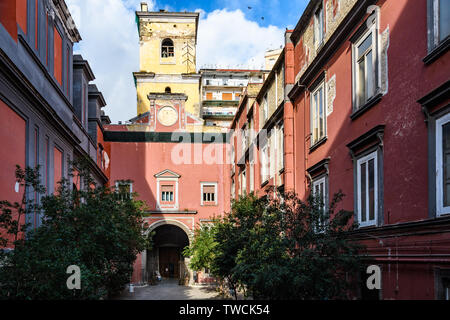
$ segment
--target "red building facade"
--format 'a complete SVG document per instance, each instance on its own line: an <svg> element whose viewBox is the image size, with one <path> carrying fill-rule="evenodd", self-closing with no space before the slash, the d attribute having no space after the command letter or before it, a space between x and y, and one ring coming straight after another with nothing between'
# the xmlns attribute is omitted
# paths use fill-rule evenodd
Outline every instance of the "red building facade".
<svg viewBox="0 0 450 320"><path fill-rule="evenodd" d="M284 58L280 58L278 64L284 63L284 102L270 103L270 75L253 105L260 116L256 136L264 128L272 136L270 122L283 121L284 144L270 142L267 156L264 140L259 140L256 145L260 166L255 183L255 193L262 193L274 185L277 189L294 190L303 200L314 190L321 190L326 202L341 189L346 196L341 206L356 213L354 218L360 227L349 236L366 245L373 264L380 265L382 272L382 289L374 295L363 289L357 294L363 298L400 299L438 299L449 298L450 243L447 180L447 133L449 98L449 37L448 16L450 8L447 1L346 1L312 0L309 4L292 33L287 32ZM240 112L235 120L233 130L247 126L247 113ZM276 162L280 155L284 157L284 169L275 172L271 167L279 168ZM269 97L269 116L260 118L267 106L266 93ZM234 178L235 186L242 182L242 178ZM235 149L239 146L242 139L236 138ZM282 178L277 182L272 179L280 174ZM247 166L242 161L240 172Z"/></svg>

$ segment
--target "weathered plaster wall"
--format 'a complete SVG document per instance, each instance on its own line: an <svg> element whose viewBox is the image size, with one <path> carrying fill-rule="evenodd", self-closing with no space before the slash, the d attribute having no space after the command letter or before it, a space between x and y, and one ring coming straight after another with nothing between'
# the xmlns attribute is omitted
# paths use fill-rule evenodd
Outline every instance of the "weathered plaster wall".
<svg viewBox="0 0 450 320"><path fill-rule="evenodd" d="M140 70L142 71L166 74L196 73L196 26L195 19L187 20L168 19L165 21L161 19L157 21L147 21L144 17L140 22ZM174 57L165 58L161 58L161 43L165 38L170 38L174 43Z"/></svg>

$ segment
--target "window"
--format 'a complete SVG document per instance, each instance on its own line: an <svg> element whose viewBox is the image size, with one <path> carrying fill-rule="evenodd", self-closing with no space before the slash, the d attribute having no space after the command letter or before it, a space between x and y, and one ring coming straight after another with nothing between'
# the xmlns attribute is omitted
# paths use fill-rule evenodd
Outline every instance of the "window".
<svg viewBox="0 0 450 320"><path fill-rule="evenodd" d="M48 30L49 25L49 21L48 12L46 12L46 22L45 20L46 25L45 29L46 43L46 65L48 68L49 64L49 28Z"/></svg>
<svg viewBox="0 0 450 320"><path fill-rule="evenodd" d="M39 48L39 32L40 34L39 25L39 0L35 0L35 49L38 50Z"/></svg>
<svg viewBox="0 0 450 320"><path fill-rule="evenodd" d="M128 181L117 181L116 184L116 192L118 192L118 196L119 200L123 200L132 199L132 191L133 193L132 183Z"/></svg>
<svg viewBox="0 0 450 320"><path fill-rule="evenodd" d="M66 92L67 96L69 96L70 90L70 48L68 45L66 52Z"/></svg>
<svg viewBox="0 0 450 320"><path fill-rule="evenodd" d="M441 300L445 300L449 301L450 299L450 270L446 269L436 268L434 272L435 272L436 295L436 299Z"/></svg>
<svg viewBox="0 0 450 320"><path fill-rule="evenodd" d="M283 168L284 170L284 126L281 122L281 124L279 124L277 134L277 152L278 150L277 159L277 167L280 172Z"/></svg>
<svg viewBox="0 0 450 320"><path fill-rule="evenodd" d="M261 150L261 182L264 183L269 179L269 170L268 166L269 158L268 151L268 147L266 144Z"/></svg>
<svg viewBox="0 0 450 320"><path fill-rule="evenodd" d="M62 37L56 27L54 27L54 75L59 84L62 85L63 73L63 68L62 64L63 60L63 46Z"/></svg>
<svg viewBox="0 0 450 320"><path fill-rule="evenodd" d="M82 96L82 108L81 121L83 126L86 126L87 122L87 96L88 92L86 84L83 85Z"/></svg>
<svg viewBox="0 0 450 320"><path fill-rule="evenodd" d="M312 92L311 99L311 127L312 133L311 131L312 136L311 145L313 146L326 136L326 123L325 102L324 85L324 81Z"/></svg>
<svg viewBox="0 0 450 320"><path fill-rule="evenodd" d="M445 279L443 283L444 295L444 300L450 301L450 277L449 279Z"/></svg>
<svg viewBox="0 0 450 320"><path fill-rule="evenodd" d="M430 19L431 21L430 34L433 36L430 40L430 51L443 42L449 37L450 33L450 2L447 0L431 0L432 12Z"/></svg>
<svg viewBox="0 0 450 320"><path fill-rule="evenodd" d="M358 220L361 227L376 225L378 216L378 178L377 151L370 154L357 160L357 206Z"/></svg>
<svg viewBox="0 0 450 320"><path fill-rule="evenodd" d="M233 100L233 93L222 93L222 100L226 101L230 101Z"/></svg>
<svg viewBox="0 0 450 320"><path fill-rule="evenodd" d="M272 129L270 133L269 140L269 172L270 178L274 178L276 173L276 152L277 148L276 141L276 133L275 129Z"/></svg>
<svg viewBox="0 0 450 320"><path fill-rule="evenodd" d="M231 179L231 198L234 199L236 198L235 180L235 176L234 175Z"/></svg>
<svg viewBox="0 0 450 320"><path fill-rule="evenodd" d="M252 162L254 161L250 162L250 183L249 190L250 188L250 193L253 193L255 190L254 184L255 186L254 179L254 162Z"/></svg>
<svg viewBox="0 0 450 320"><path fill-rule="evenodd" d="M63 152L61 151L56 147L54 149L54 193L57 193L58 189L58 183L62 181L63 175Z"/></svg>
<svg viewBox="0 0 450 320"><path fill-rule="evenodd" d="M247 127L248 126L244 125L241 131L241 136L242 156L246 154L245 153L247 148L247 136L248 132Z"/></svg>
<svg viewBox="0 0 450 320"><path fill-rule="evenodd" d="M171 94L172 92L171 93L171 88L170 87L166 87L165 89L165 93L167 94Z"/></svg>
<svg viewBox="0 0 450 320"><path fill-rule="evenodd" d="M247 184L246 171L245 169L242 173L242 195L245 196L247 195Z"/></svg>
<svg viewBox="0 0 450 320"><path fill-rule="evenodd" d="M315 14L314 21L314 30L315 42L316 48L320 46L322 44L324 37L324 20L323 9L322 4L317 10Z"/></svg>
<svg viewBox="0 0 450 320"><path fill-rule="evenodd" d="M98 165L99 165L101 169L105 169L104 160L104 149L102 145L100 144L98 144Z"/></svg>
<svg viewBox="0 0 450 320"><path fill-rule="evenodd" d="M316 199L320 201L320 208L321 214L319 222L322 227L326 221L325 220L325 214L328 206L327 203L328 199L326 183L326 176L322 177L317 179L313 181L312 186L312 192L313 196L318 198Z"/></svg>
<svg viewBox="0 0 450 320"><path fill-rule="evenodd" d="M17 23L24 33L27 34L27 30L28 26L27 21L27 10L28 12L27 0L17 0L16 3L16 19ZM3 6L1 10L4 10Z"/></svg>
<svg viewBox="0 0 450 320"><path fill-rule="evenodd" d="M207 92L206 95L206 100L213 100L213 93L211 92Z"/></svg>
<svg viewBox="0 0 450 320"><path fill-rule="evenodd" d="M446 114L446 115L436 120L436 184L437 216L448 214L450 214L450 114Z"/></svg>
<svg viewBox="0 0 450 320"><path fill-rule="evenodd" d="M354 104L354 109L356 110L363 106L377 93L378 85L378 60L379 62L378 51L376 25L377 24L376 19L369 18L367 21L372 21L371 27L367 30L364 33L353 45L353 80L354 86L353 90Z"/></svg>
<svg viewBox="0 0 450 320"><path fill-rule="evenodd" d="M174 186L172 185L161 185L161 202L164 203L170 203L174 202Z"/></svg>
<svg viewBox="0 0 450 320"><path fill-rule="evenodd" d="M164 39L162 43L161 50L161 57L164 58L174 57L174 44L172 40L170 39Z"/></svg>
<svg viewBox="0 0 450 320"><path fill-rule="evenodd" d="M202 183L201 186L201 192L202 196L201 203L202 207L204 205L208 206L209 205L217 205L218 203L217 194L217 183Z"/></svg>

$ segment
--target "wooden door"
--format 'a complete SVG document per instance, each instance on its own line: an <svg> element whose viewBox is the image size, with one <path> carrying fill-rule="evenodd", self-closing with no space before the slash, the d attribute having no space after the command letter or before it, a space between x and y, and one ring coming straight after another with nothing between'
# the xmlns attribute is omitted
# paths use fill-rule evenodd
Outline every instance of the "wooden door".
<svg viewBox="0 0 450 320"><path fill-rule="evenodd" d="M160 273L162 277L167 278L179 278L179 266L180 248L159 248L159 261Z"/></svg>

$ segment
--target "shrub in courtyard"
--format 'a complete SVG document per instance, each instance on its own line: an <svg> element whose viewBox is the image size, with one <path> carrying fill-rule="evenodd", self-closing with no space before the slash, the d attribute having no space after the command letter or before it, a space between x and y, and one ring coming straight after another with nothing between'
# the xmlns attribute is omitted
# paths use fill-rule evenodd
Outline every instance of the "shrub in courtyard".
<svg viewBox="0 0 450 320"><path fill-rule="evenodd" d="M119 293L130 280L134 262L138 253L150 245L149 240L143 236L146 227L143 223L143 203L103 186L95 186L87 168L87 164L85 160L76 164L78 168L82 187L79 191L69 186L69 181L62 181L55 195L44 196L45 189L40 185L39 168L22 170L18 167L16 171L17 179L25 193L22 203L10 203L4 200L0 204L0 236L1 246L13 249L0 251L0 299L99 299ZM66 283L70 275L65 272L70 265L77 265L81 271L81 290L69 290ZM29 225L20 223L25 213L31 216L35 212L41 213L42 223L37 229L31 230ZM31 200L34 193L43 195L38 206Z"/></svg>
<svg viewBox="0 0 450 320"><path fill-rule="evenodd" d="M350 291L355 285L354 280L362 265L362 247L348 238L346 233L356 227L352 222L353 212L336 209L344 196L341 192L335 195L327 209L319 197L310 196L305 203L292 194L282 194L282 201L273 199L271 195L259 199L253 196L244 197L233 203L232 212L216 223L213 228L214 232L208 238L208 247L213 248L209 265L215 275L227 281L232 292L236 293L237 289L241 289L246 294L256 299L283 300L302 300L347 299ZM196 257L194 248L192 255Z"/></svg>

